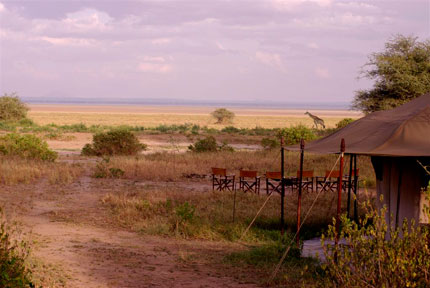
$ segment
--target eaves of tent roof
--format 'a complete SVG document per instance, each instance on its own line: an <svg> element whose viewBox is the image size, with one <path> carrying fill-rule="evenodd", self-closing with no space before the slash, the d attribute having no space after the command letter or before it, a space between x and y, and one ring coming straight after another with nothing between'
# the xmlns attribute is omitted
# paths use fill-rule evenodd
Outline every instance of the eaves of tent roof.
<svg viewBox="0 0 430 288"><path fill-rule="evenodd" d="M401 106L391 110L374 112L323 138L306 144L305 149L307 151L317 153L339 153L340 148L341 138L345 139L346 148L345 153L352 154L359 154L379 156L406 156L425 157L430 156L430 93L415 99ZM288 150L299 150L299 147L297 145L287 147Z"/></svg>

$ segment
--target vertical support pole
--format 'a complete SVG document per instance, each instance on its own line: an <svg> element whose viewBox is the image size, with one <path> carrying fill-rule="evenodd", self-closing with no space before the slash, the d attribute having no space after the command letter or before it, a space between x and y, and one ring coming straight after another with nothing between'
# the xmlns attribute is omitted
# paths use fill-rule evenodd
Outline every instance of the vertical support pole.
<svg viewBox="0 0 430 288"><path fill-rule="evenodd" d="M335 244L337 245L339 240L340 230L340 221L341 207L341 203L342 181L342 175L344 166L344 162L345 142L343 138L342 137L340 151L341 152L340 165L339 171L338 186L338 198L337 205L336 226L336 231Z"/></svg>
<svg viewBox="0 0 430 288"><path fill-rule="evenodd" d="M354 193L354 219L357 224L358 222L358 206L357 202L358 186L357 165L357 156L358 155L354 154L354 191L353 189Z"/></svg>
<svg viewBox="0 0 430 288"><path fill-rule="evenodd" d="M238 190L234 189L234 194L233 198L234 196L233 203L233 220L232 218L233 223L235 222L235 218L236 202L236 191Z"/></svg>
<svg viewBox="0 0 430 288"><path fill-rule="evenodd" d="M353 161L353 156L354 155L350 154L350 163L348 179L348 193L347 198L347 217L350 218L351 200L351 193L352 183Z"/></svg>
<svg viewBox="0 0 430 288"><path fill-rule="evenodd" d="M303 139L301 139L300 146L300 169L298 183L298 192L297 221L297 227L296 240L297 246L299 249L300 241L299 243L300 237L299 232L300 234L301 218L301 207L302 189L303 171L304 153L304 149L305 143Z"/></svg>
<svg viewBox="0 0 430 288"><path fill-rule="evenodd" d="M281 235L284 235L284 225L285 227L284 218L284 209L285 189L285 179L284 160L285 162L284 155L284 140L282 135L281 138L281 217L280 221L281 229Z"/></svg>
<svg viewBox="0 0 430 288"><path fill-rule="evenodd" d="M402 166L400 166L399 171L397 194L396 212L396 219L395 228L398 228L399 226L399 218L400 200L401 195L402 173Z"/></svg>

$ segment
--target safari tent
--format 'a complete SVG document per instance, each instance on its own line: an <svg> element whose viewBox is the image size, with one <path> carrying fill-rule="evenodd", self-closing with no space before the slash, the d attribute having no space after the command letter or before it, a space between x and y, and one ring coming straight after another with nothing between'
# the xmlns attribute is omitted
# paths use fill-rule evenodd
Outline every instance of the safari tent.
<svg viewBox="0 0 430 288"><path fill-rule="evenodd" d="M421 190L427 185L430 178L421 165L430 165L430 92L401 106L391 110L374 112L356 121L328 136L306 144L305 151L316 153L340 153L341 138L345 140L345 153L352 155L370 155L376 176L376 188L378 196L383 195L383 203L379 203L382 207L385 203L388 209L388 215L393 215L397 226L404 218L425 221L421 214L424 198ZM288 148L290 150L298 150L297 146Z"/></svg>

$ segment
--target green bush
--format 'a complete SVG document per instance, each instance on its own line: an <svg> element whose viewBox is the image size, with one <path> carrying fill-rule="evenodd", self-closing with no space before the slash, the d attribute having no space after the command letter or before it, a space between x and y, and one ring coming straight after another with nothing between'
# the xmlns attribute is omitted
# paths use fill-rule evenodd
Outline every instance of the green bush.
<svg viewBox="0 0 430 288"><path fill-rule="evenodd" d="M26 118L27 112L29 110L25 103L22 102L19 98L16 93L15 93L8 94L4 94L4 95L0 97L0 120L4 120L15 121L20 120L24 118Z"/></svg>
<svg viewBox="0 0 430 288"><path fill-rule="evenodd" d="M15 231L9 227L4 219L3 213L0 209L0 216L1 220L0 229L0 287L35 287L31 280L31 271L26 266L26 262L29 252L28 246L26 242L13 240L12 237Z"/></svg>
<svg viewBox="0 0 430 288"><path fill-rule="evenodd" d="M117 179L123 177L125 173L122 169L113 167L110 167L110 158L104 157L101 161L97 163L95 171L93 175L94 178L113 178Z"/></svg>
<svg viewBox="0 0 430 288"><path fill-rule="evenodd" d="M281 129L278 134L280 134L284 139L284 143L287 145L291 145L300 143L300 140L303 139L306 141L316 140L317 136L313 130L301 124L299 125L288 128Z"/></svg>
<svg viewBox="0 0 430 288"><path fill-rule="evenodd" d="M82 155L93 156L98 156L129 155L136 155L143 150L147 149L147 145L140 143L137 137L133 133L128 130L122 129L110 130L112 131L106 132L98 133L93 136L93 144L86 144L83 148L81 152Z"/></svg>
<svg viewBox="0 0 430 288"><path fill-rule="evenodd" d="M212 152L223 151L227 151L231 152L234 151L233 147L229 146L226 142L223 142L222 145L218 145L216 140L215 137L211 136L207 136L206 138L198 140L192 145L189 145L188 149L193 152L199 152L197 153L204 152Z"/></svg>
<svg viewBox="0 0 430 288"><path fill-rule="evenodd" d="M385 216L387 208L379 210L369 209L365 217L358 224L350 220L344 215L341 220L341 228L340 239L345 239L346 245L331 245L325 242L325 238L334 239L336 233L334 225L329 227L329 231L322 238L322 243L326 260L323 266L327 277L324 286L345 287L430 287L430 249L429 245L430 235L428 228L416 225L413 221L409 224L406 220L401 227L395 229L386 223ZM368 202L367 207L371 207Z"/></svg>
<svg viewBox="0 0 430 288"><path fill-rule="evenodd" d="M351 118L345 118L343 119L336 124L336 129L340 129L343 128L356 120L353 119Z"/></svg>
<svg viewBox="0 0 430 288"><path fill-rule="evenodd" d="M0 137L0 152L4 155L13 156L17 156L22 158L31 159L36 159L49 161L53 161L57 158L58 154L54 151L50 150L46 142L36 136L32 135L20 135L15 133L11 133Z"/></svg>

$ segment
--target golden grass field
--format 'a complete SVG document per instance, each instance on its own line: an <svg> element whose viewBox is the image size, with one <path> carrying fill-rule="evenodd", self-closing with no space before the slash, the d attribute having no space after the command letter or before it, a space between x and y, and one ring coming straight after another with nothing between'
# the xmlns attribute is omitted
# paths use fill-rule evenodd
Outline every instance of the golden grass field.
<svg viewBox="0 0 430 288"><path fill-rule="evenodd" d="M232 125L239 128L254 128L258 126L265 128L279 128L302 124L311 127L314 123L308 116L304 115L305 110L232 108L230 110L236 114L233 122L225 125L217 124L210 114L215 108L208 107L138 106L127 106L123 105L113 106L109 106L59 105L41 105L31 104L28 117L38 124L43 125L53 123L59 125L83 123L87 125L106 125L110 126L127 125L136 126L153 127L164 124L166 125L190 123L219 129L225 126ZM310 110L310 112L324 119L325 123L328 128L334 127L336 123L345 118L358 118L363 115L359 112L344 110Z"/></svg>

